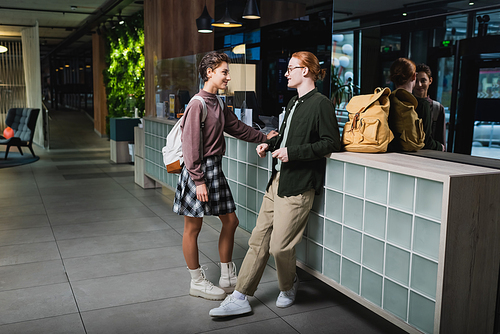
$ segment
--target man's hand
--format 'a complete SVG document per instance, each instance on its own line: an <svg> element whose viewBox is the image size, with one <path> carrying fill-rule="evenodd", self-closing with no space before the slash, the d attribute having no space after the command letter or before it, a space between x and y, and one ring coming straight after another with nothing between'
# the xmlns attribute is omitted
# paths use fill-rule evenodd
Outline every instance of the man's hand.
<svg viewBox="0 0 500 334"><path fill-rule="evenodd" d="M207 189L206 184L202 184L197 186L196 187L196 195L197 199L201 202L208 202L208 193Z"/></svg>
<svg viewBox="0 0 500 334"><path fill-rule="evenodd" d="M275 136L276 136L280 133L276 132L278 131L272 130L267 134L267 138L268 140Z"/></svg>
<svg viewBox="0 0 500 334"><path fill-rule="evenodd" d="M287 148L286 147L275 150L276 151L272 152L272 157L282 161L283 162L287 162L289 161L288 158Z"/></svg>
<svg viewBox="0 0 500 334"><path fill-rule="evenodd" d="M257 146L256 150L259 157L264 158L266 155L266 153L269 145L264 143Z"/></svg>

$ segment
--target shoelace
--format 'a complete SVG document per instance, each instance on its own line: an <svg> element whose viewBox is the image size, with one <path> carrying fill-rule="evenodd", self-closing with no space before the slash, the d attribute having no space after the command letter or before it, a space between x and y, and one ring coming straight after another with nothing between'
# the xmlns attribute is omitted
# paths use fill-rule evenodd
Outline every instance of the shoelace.
<svg viewBox="0 0 500 334"><path fill-rule="evenodd" d="M233 276L236 276L236 267L234 262L232 262L232 272Z"/></svg>
<svg viewBox="0 0 500 334"><path fill-rule="evenodd" d="M294 295L294 293L293 289L291 290L285 291L281 291L280 294L280 296L285 297L290 297Z"/></svg>
<svg viewBox="0 0 500 334"><path fill-rule="evenodd" d="M204 266L200 266L201 272L203 279L207 282L210 287L213 287L214 285L213 283L206 278L205 271L207 270L208 272L208 267Z"/></svg>
<svg viewBox="0 0 500 334"><path fill-rule="evenodd" d="M230 303L234 302L236 299L231 295L229 295L221 304L220 306L223 307Z"/></svg>

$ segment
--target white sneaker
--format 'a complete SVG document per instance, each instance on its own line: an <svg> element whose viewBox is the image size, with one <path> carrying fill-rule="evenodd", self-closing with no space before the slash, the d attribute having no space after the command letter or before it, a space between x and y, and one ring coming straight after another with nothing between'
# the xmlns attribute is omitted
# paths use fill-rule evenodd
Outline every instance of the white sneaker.
<svg viewBox="0 0 500 334"><path fill-rule="evenodd" d="M240 315L248 313L252 311L252 309L248 301L248 299L245 295L245 299L239 299L235 297L231 294L232 295L228 295L218 308L210 309L209 315L213 317L224 317L229 316Z"/></svg>
<svg viewBox="0 0 500 334"><path fill-rule="evenodd" d="M205 275L204 269L200 267L200 268L193 270L189 270L191 275L190 289L189 294L196 297L200 297L211 300L222 300L227 296L224 290L220 288L213 285L213 283L208 280Z"/></svg>
<svg viewBox="0 0 500 334"><path fill-rule="evenodd" d="M221 263L221 274L219 282L219 287L223 289L228 294L233 292L236 286L237 280L236 267L233 261L228 263Z"/></svg>
<svg viewBox="0 0 500 334"><path fill-rule="evenodd" d="M276 301L276 306L280 308L285 308L291 306L295 301L296 295L299 285L299 280L297 275L295 275L295 278L294 283L292 289L291 289L287 291L281 291Z"/></svg>

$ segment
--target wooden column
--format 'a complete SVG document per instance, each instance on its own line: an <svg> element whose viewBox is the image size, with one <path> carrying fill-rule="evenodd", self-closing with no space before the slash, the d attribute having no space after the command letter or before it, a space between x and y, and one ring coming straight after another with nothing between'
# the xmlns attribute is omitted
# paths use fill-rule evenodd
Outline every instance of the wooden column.
<svg viewBox="0 0 500 334"><path fill-rule="evenodd" d="M155 92L156 88L155 77L155 68L158 60L191 55L205 52L212 51L214 47L214 33L206 34L198 33L196 25L196 20L201 14L205 4L205 0L171 0L167 1L161 0L144 0L145 61L146 65L145 72L145 107L147 116L153 116L156 114L155 99ZM214 13L215 0L207 0L206 3L209 14L213 17Z"/></svg>
<svg viewBox="0 0 500 334"><path fill-rule="evenodd" d="M106 116L108 115L108 111L106 101L106 92L103 79L103 70L107 67L105 61L105 50L104 37L97 34L92 34L92 58L93 63L92 67L93 73L94 115L94 131L98 133L102 137L106 136Z"/></svg>

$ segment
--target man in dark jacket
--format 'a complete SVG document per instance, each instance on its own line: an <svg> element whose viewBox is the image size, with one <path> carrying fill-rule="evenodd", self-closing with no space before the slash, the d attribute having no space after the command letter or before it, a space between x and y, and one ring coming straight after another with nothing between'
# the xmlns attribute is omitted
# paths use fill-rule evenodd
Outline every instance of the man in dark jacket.
<svg viewBox="0 0 500 334"><path fill-rule="evenodd" d="M326 71L320 69L318 60L311 52L297 52L292 55L285 75L288 80L288 87L297 89L298 95L289 102L283 123L279 135L258 146L257 151L260 157L265 157L267 151L272 152L273 162L273 172L267 188L255 227L249 240L249 247L238 276L237 284L234 292L225 299L218 308L212 309L209 314L214 317L232 316L252 312L247 296L253 296L262 276L270 254L275 258L280 293L276 302L277 307L283 308L290 306L294 303L299 281L296 275L296 266L295 245L300 242L313 204L315 193L319 194L322 187L326 164L326 156L335 151L340 151L340 137L334 107L330 100L318 92L314 83L323 78Z"/></svg>

